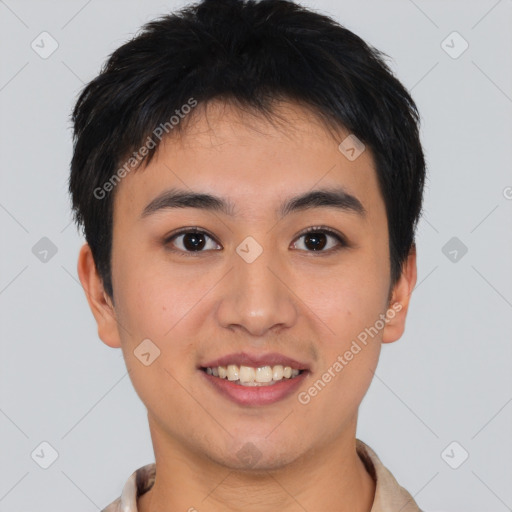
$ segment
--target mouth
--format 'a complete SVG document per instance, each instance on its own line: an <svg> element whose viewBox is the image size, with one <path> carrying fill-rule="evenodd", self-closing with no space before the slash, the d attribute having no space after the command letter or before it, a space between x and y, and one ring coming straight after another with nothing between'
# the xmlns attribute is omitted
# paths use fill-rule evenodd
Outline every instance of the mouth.
<svg viewBox="0 0 512 512"><path fill-rule="evenodd" d="M306 377L311 371L308 365L276 353L260 355L251 355L244 353L233 354L204 363L198 367L200 373L213 391L239 405L246 406L259 406L273 404L286 398L299 388Z"/></svg>

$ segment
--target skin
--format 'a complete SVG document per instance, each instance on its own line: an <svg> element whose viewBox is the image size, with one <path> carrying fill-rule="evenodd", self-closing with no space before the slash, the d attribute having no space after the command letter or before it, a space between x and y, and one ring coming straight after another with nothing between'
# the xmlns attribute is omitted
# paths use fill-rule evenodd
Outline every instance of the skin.
<svg viewBox="0 0 512 512"><path fill-rule="evenodd" d="M413 247L388 303L390 287L389 245L386 213L369 147L355 161L349 161L337 148L348 132L333 136L309 111L294 103L280 103L279 111L289 123L275 126L262 117L252 116L228 105L212 101L205 113L197 114L181 138L166 139L147 168L129 174L118 184L115 197L112 259L113 303L104 291L87 244L80 251L77 271L98 325L98 335L107 346L122 349L133 386L147 409L157 468L155 486L138 500L140 512L196 510L209 512L278 510L282 512L334 510L341 512L370 512L376 486L356 453L355 442L358 408L371 382L382 344L398 340L404 331L410 296L416 282L416 255ZM310 365L311 371L298 392L307 390L351 345L352 341L393 305L401 304L400 312L306 405L299 403L296 392L275 404L256 407L239 406L210 388L197 368L200 363L235 351L280 352ZM173 186L226 197L236 205L237 217L190 208L162 210L141 220L142 209L161 192ZM274 212L286 198L317 188L340 185L360 200L367 212L366 217L332 208L318 207L292 213L279 220ZM212 235L202 253L186 256L182 236L165 246L164 237L177 229L196 225ZM322 224L345 235L349 245L329 253L328 249L340 243L328 235L324 252L308 249L302 230ZM147 337L160 348L160 356L149 366L144 366L132 352ZM263 253L249 265L234 250L249 235L263 247ZM248 442L262 454L255 465L240 460L236 453Z"/></svg>

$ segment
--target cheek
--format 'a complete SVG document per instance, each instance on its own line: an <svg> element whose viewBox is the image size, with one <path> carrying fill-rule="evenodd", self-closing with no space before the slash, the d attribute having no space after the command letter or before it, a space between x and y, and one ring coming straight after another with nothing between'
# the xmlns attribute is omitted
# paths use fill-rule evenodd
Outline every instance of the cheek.
<svg viewBox="0 0 512 512"><path fill-rule="evenodd" d="M382 256L376 257L371 252L364 254L360 253L352 258L347 260L346 264L341 265L322 278L316 280L314 284L303 281L302 285L305 297L311 297L311 307L326 324L330 328L328 332L335 338L339 340L345 340L358 334L362 329L372 326L387 306L387 299L389 284L389 270L385 260Z"/></svg>
<svg viewBox="0 0 512 512"><path fill-rule="evenodd" d="M132 253L129 257L117 259L116 266L116 305L119 321L125 325L130 334L130 338L152 338L163 341L168 339L177 328L178 324L201 298L202 286L191 286L192 282L199 283L192 275L179 272L173 272L171 268L156 261L146 261L142 256L138 257L136 253Z"/></svg>
<svg viewBox="0 0 512 512"><path fill-rule="evenodd" d="M314 378L310 380L300 403L311 403L312 408L317 408L317 417L321 417L324 424L338 425L341 430L357 413L358 408L371 383L380 355L383 323L379 316L383 313L382 305L385 295L385 287L374 287L366 283L361 286L346 287L328 298L322 297L326 306L324 320L330 329L328 333L320 338L322 359ZM331 283L334 288L337 283Z"/></svg>
<svg viewBox="0 0 512 512"><path fill-rule="evenodd" d="M126 259L118 268L118 294L119 300L116 306L123 351L125 362L136 387L143 401L154 400L155 395L148 392L153 390L172 394L176 387L172 385L174 378L180 381L189 378L190 367L195 366L194 336L198 326L205 321L197 315L204 314L204 308L198 307L211 285L199 276L194 279L190 274L169 271L156 265L146 265L141 258ZM159 354L157 358L149 366L145 366L139 357L142 352Z"/></svg>
<svg viewBox="0 0 512 512"><path fill-rule="evenodd" d="M135 257L132 261L125 260L124 265L131 272L123 272L123 265L118 266L118 291L119 301L116 307L120 330L124 360L134 387L140 399L153 412L160 411L162 418L170 408L166 404L179 404L185 412L191 404L184 398L183 389L180 383L189 379L190 365L194 363L193 345L190 340L190 330L187 331L187 315L200 298L200 290L189 286L177 276L166 275L161 270L149 265L138 265L138 261Z"/></svg>
<svg viewBox="0 0 512 512"><path fill-rule="evenodd" d="M331 370L336 376L330 389L352 389L352 397L362 398L370 383L379 358L384 324L380 316L386 312L389 281L388 263L376 249L375 251L359 251L356 257L347 260L347 264L339 268L339 272L333 272L328 280L319 281L315 289L309 289L316 299L316 303L311 307L328 328L321 338L324 358L322 371ZM357 406L357 399L353 404Z"/></svg>

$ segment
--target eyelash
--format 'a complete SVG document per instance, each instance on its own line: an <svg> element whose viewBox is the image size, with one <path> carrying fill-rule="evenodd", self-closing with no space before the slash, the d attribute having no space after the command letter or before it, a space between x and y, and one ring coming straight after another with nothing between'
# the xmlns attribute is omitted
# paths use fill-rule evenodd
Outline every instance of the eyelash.
<svg viewBox="0 0 512 512"><path fill-rule="evenodd" d="M311 233L322 233L332 237L337 240L339 246L326 250L313 251L311 250L306 252L322 255L323 254L331 254L349 246L344 236L324 226L313 226L301 232L297 237L297 239ZM219 245L215 238L207 232L197 227L191 227L189 228L185 228L166 237L163 241L164 246L168 246L173 240L182 235L193 233L205 235L213 240ZM196 256L206 252L210 252L209 250L191 251L176 249L168 249L169 251L183 255L190 256Z"/></svg>

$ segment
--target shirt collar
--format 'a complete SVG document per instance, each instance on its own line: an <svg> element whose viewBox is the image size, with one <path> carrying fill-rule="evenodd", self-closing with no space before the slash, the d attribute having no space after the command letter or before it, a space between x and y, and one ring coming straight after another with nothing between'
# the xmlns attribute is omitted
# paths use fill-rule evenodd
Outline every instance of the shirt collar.
<svg viewBox="0 0 512 512"><path fill-rule="evenodd" d="M422 512L418 507L413 498L406 490L399 485L391 473L382 463L375 452L361 440L356 439L356 449L368 472L376 483L374 502L370 512ZM137 498L149 490L154 484L156 472L156 463L150 463L134 471L124 485L121 496L101 512L138 512L137 503Z"/></svg>
<svg viewBox="0 0 512 512"><path fill-rule="evenodd" d="M389 470L385 467L376 454L370 447L360 440L356 438L356 449L359 456L365 465L367 470L376 483L375 495L373 504L370 512L422 512L410 494L403 488L398 483Z"/></svg>

